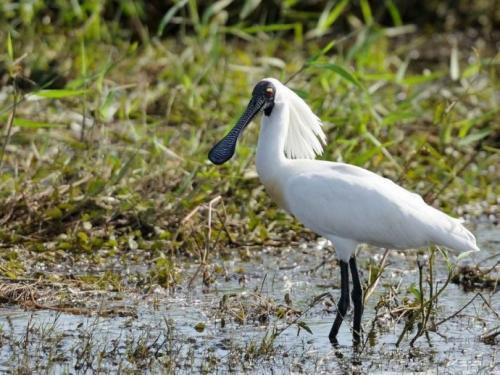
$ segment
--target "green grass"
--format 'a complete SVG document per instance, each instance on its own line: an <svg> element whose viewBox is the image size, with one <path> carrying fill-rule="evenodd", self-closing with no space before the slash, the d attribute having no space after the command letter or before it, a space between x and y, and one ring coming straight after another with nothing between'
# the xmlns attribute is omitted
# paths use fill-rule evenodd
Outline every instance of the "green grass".
<svg viewBox="0 0 500 375"><path fill-rule="evenodd" d="M289 85L301 94L323 120L330 141L323 158L353 163L390 177L426 197L451 215L464 214L457 209L479 202L494 205L499 193L494 166L499 164L498 131L498 55L486 47L459 46L459 50L446 38L436 38L411 28L400 27L401 19L392 2L387 2L395 27L378 26L367 1L361 2L361 18L345 0L308 15L304 28L301 20L307 13L295 13L272 23L250 25L243 16L241 22L224 22L224 10L214 6L199 10L195 1L181 2L164 15L156 31L138 23L139 41L130 41L129 34L117 21L104 21L98 3L82 8L81 13L64 8L52 23L33 22L44 6L17 17L5 12L7 23L0 29L5 45L0 56L4 84L0 99L5 145L0 183L0 239L5 250L15 248L28 256L2 266L0 274L9 278L27 276L38 258L57 260L65 253L87 258L99 265L108 257L141 250L152 265L152 279L169 285L179 279L173 265L161 259L180 254L206 260L206 251L222 251L245 244L286 243L307 234L300 225L272 204L255 176L253 162L258 126L254 123L239 144L235 159L221 168L207 162L207 151L231 127L243 108L256 81L271 75L284 81L293 76ZM331 34L331 28L348 17L356 17L351 33ZM209 210L208 203L219 195L223 198ZM141 8L129 17L141 19ZM242 16L252 10L241 8ZM209 211L213 218L208 228Z"/></svg>

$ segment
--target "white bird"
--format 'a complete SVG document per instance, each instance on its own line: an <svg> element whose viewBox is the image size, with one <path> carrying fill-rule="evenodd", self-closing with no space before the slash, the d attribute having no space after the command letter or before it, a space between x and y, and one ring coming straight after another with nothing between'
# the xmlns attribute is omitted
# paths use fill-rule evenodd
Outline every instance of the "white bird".
<svg viewBox="0 0 500 375"><path fill-rule="evenodd" d="M417 194L408 191L388 179L356 166L343 163L314 160L316 156L322 154L326 140L321 121L304 101L290 89L274 78L267 78L256 84L247 108L232 130L210 150L209 159L215 164L222 164L233 156L238 138L242 131L260 111L264 112L257 146L256 165L259 178L274 201L282 208L294 216L308 228L332 242L339 260L341 273L341 296L337 307L337 314L329 335L332 344L337 344L336 336L349 306L349 267L353 278L352 300L354 305L353 328L353 341L357 345L361 340L362 289L358 274L355 255L358 244L364 243L386 248L404 250L428 246L434 244L461 251L478 251L475 238L458 220L430 206Z"/></svg>

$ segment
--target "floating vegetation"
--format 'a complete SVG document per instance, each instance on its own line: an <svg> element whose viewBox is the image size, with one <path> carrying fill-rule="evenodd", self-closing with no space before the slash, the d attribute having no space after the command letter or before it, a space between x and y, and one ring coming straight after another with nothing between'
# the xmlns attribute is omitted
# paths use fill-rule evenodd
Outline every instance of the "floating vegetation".
<svg viewBox="0 0 500 375"><path fill-rule="evenodd" d="M270 322L272 317L288 321L301 314L300 310L294 309L289 303L279 303L270 297L257 292L249 293L245 292L240 294L224 294L219 304L219 311L218 316L221 322L221 326L225 326L227 320L231 320L241 324L249 324L249 323L262 325Z"/></svg>
<svg viewBox="0 0 500 375"><path fill-rule="evenodd" d="M112 316L133 317L137 316L136 309L129 306L125 303L120 304L115 302L111 302L104 304L96 303L95 298L101 294L98 291L78 290L76 285L70 282L51 284L41 281L26 281L16 282L9 281L5 282L0 282L0 302L2 303L18 305L28 310L50 310L68 314L108 317ZM110 307L105 305L115 305Z"/></svg>
<svg viewBox="0 0 500 375"><path fill-rule="evenodd" d="M34 285L24 284L0 283L0 301L3 303L16 303L25 305L28 304L34 304L38 297L36 288L32 286Z"/></svg>
<svg viewBox="0 0 500 375"><path fill-rule="evenodd" d="M452 282L461 286L466 291L483 290L481 289L491 290L493 294L496 292L500 281L499 270L500 272L499 261L493 267L483 268L476 266L461 266L457 268L451 280Z"/></svg>
<svg viewBox="0 0 500 375"><path fill-rule="evenodd" d="M161 257L156 260L154 264L149 271L152 283L156 283L165 288L169 288L175 286L180 280L180 271L172 260L164 257Z"/></svg>

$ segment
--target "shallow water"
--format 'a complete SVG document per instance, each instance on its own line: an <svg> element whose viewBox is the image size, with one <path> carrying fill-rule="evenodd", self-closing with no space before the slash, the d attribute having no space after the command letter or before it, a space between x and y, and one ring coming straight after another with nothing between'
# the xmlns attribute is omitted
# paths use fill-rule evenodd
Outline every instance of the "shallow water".
<svg viewBox="0 0 500 375"><path fill-rule="evenodd" d="M335 301L338 297L339 273L335 262L328 262L314 272L307 272L318 266L327 255L324 241L287 249L267 249L249 252L243 259L223 260L214 256L211 262L224 266L225 274L216 277L215 282L207 288L198 277L189 289L186 284L172 292L159 288L149 294L125 293L108 294L100 303L104 306L114 305L135 308L138 317L86 317L43 310L32 312L9 306L0 308L0 371L7 372L28 367L39 371L80 373L111 370L146 369L155 372L169 371L190 373L195 372L304 373L368 372L372 373L433 372L444 373L492 373L500 370L499 345L487 345L478 338L487 330L499 325L496 315L478 298L456 317L439 326L437 332L419 338L413 349L408 346L417 329L405 336L399 348L395 345L404 325L403 321L398 323L388 315L382 315L362 353L353 351L349 315L339 334L340 347L332 348L327 336L336 312L326 298L316 304L300 318L311 330L312 334L294 324L279 334L269 349L262 348L262 339L287 325L287 319L278 319L272 311L277 305L302 311L319 295L329 291ZM365 333L370 330L377 302L389 293L390 288L398 288L397 299L414 298L408 289L411 284L419 284L415 253L394 253L390 255L387 267L375 292L368 301L363 319ZM461 261L474 264L500 252L500 228L485 223L475 230L482 252ZM458 285L450 284L438 301L437 321L453 314L468 302L477 292L464 292ZM357 256L362 279L366 280L368 264L381 260L381 249L366 248ZM246 319L240 322L225 308L220 308L222 298L237 313L240 305L248 309ZM435 263L436 280L443 283L447 276L446 266L442 258L438 256ZM484 290L482 293L496 312L500 312L500 299ZM259 297L268 301L260 311L261 321L252 315L252 306L256 307ZM194 274L198 265L185 265L186 274ZM494 265L497 259L492 259L481 266ZM144 272L140 265L133 272Z"/></svg>

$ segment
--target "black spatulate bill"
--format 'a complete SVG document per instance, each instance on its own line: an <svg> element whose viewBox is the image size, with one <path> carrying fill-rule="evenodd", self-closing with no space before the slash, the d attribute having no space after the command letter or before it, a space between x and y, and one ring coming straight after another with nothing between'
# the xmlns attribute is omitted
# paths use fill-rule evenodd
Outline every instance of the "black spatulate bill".
<svg viewBox="0 0 500 375"><path fill-rule="evenodd" d="M234 154L238 138L245 128L258 113L265 103L264 98L253 97L250 101L245 111L236 124L229 133L210 150L208 157L211 162L217 165L223 164L231 158Z"/></svg>

